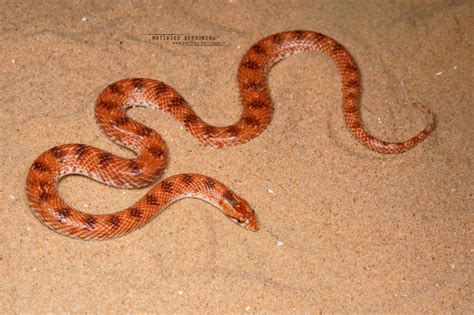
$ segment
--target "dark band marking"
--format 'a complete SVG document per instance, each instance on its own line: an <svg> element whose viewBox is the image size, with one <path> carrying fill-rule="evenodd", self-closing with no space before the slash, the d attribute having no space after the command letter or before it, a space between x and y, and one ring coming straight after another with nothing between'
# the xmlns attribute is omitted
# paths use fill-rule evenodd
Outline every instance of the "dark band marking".
<svg viewBox="0 0 474 315"><path fill-rule="evenodd" d="M158 158L162 159L164 156L164 151L162 149L158 148L149 148L148 151L149 153Z"/></svg>
<svg viewBox="0 0 474 315"><path fill-rule="evenodd" d="M206 187L210 189L214 189L216 185L214 180L210 178L209 178L207 179L206 179L205 183Z"/></svg>
<svg viewBox="0 0 474 315"><path fill-rule="evenodd" d="M268 106L264 101L258 100L257 100L250 102L248 105L250 108L255 109L267 108Z"/></svg>
<svg viewBox="0 0 474 315"><path fill-rule="evenodd" d="M346 63L344 67L344 70L347 71L354 72L358 72L358 68L356 64L350 63Z"/></svg>
<svg viewBox="0 0 474 315"><path fill-rule="evenodd" d="M194 179L192 175L187 174L183 176L183 181L187 186L188 184L188 186L192 184L193 180Z"/></svg>
<svg viewBox="0 0 474 315"><path fill-rule="evenodd" d="M183 105L187 103L186 102L182 97L178 96L174 98L170 101L170 106L174 107L178 107Z"/></svg>
<svg viewBox="0 0 474 315"><path fill-rule="evenodd" d="M250 90L257 90L259 91L263 89L264 87L265 86L261 83L257 82L251 82L244 86L243 89Z"/></svg>
<svg viewBox="0 0 474 315"><path fill-rule="evenodd" d="M271 37L273 42L278 45L281 43L281 38L280 34L275 34Z"/></svg>
<svg viewBox="0 0 474 315"><path fill-rule="evenodd" d="M190 115L189 113L183 121L183 124L187 127L192 124L198 121L199 121L199 117L196 115L191 113Z"/></svg>
<svg viewBox="0 0 474 315"><path fill-rule="evenodd" d="M49 196L49 194L48 193L44 191L44 192L41 193L39 197L40 202L46 202L48 200Z"/></svg>
<svg viewBox="0 0 474 315"><path fill-rule="evenodd" d="M112 103L103 101L100 101L97 105L97 107L99 107L103 108L107 110L110 110L116 107L116 105Z"/></svg>
<svg viewBox="0 0 474 315"><path fill-rule="evenodd" d="M159 94L166 92L168 90L168 86L164 83L160 81L156 87L156 92Z"/></svg>
<svg viewBox="0 0 474 315"><path fill-rule="evenodd" d="M249 117L244 117L243 119L244 123L248 124L246 125L255 126L253 127L259 126L260 123L259 122L257 118Z"/></svg>
<svg viewBox="0 0 474 315"><path fill-rule="evenodd" d="M130 171L135 174L139 174L141 172L141 168L140 164L136 161L134 160L130 160L128 164L129 164Z"/></svg>
<svg viewBox="0 0 474 315"><path fill-rule="evenodd" d="M51 153L56 157L54 158L60 159L62 157L62 153L61 149L57 146L54 147L50 149Z"/></svg>
<svg viewBox="0 0 474 315"><path fill-rule="evenodd" d="M146 200L148 204L154 205L158 205L158 201L156 197L155 198L152 194L148 194L146 197Z"/></svg>
<svg viewBox="0 0 474 315"><path fill-rule="evenodd" d="M234 195L231 191L227 190L227 191L223 193L222 197L227 201L233 206L237 206L241 204L240 203L237 199L235 199Z"/></svg>
<svg viewBox="0 0 474 315"><path fill-rule="evenodd" d="M94 229L96 226L96 218L92 215L88 215L84 221L85 226L84 227L85 229L90 230Z"/></svg>
<svg viewBox="0 0 474 315"><path fill-rule="evenodd" d="M249 60L247 61L242 63L241 65L246 68L249 69L255 70L260 69L260 65L257 63L253 61Z"/></svg>
<svg viewBox="0 0 474 315"><path fill-rule="evenodd" d="M350 88L359 88L360 86L360 85L359 81L355 79L352 79L348 81L345 85Z"/></svg>
<svg viewBox="0 0 474 315"><path fill-rule="evenodd" d="M46 191L46 186L48 186L48 182L42 181L40 181L39 184L41 191Z"/></svg>
<svg viewBox="0 0 474 315"><path fill-rule="evenodd" d="M344 107L343 111L346 113L349 113L354 114L358 112L359 110L358 106L347 106L349 107Z"/></svg>
<svg viewBox="0 0 474 315"><path fill-rule="evenodd" d="M146 126L143 126L143 128L140 128L137 132L138 135L143 137L151 135L153 132L154 134L154 130Z"/></svg>
<svg viewBox="0 0 474 315"><path fill-rule="evenodd" d="M109 221L112 225L114 228L118 228L120 224L120 218L116 215L111 215L109 219Z"/></svg>
<svg viewBox="0 0 474 315"><path fill-rule="evenodd" d="M298 40L299 40L303 37L304 31L298 30L296 31L294 31L295 38Z"/></svg>
<svg viewBox="0 0 474 315"><path fill-rule="evenodd" d="M332 47L331 46L331 51L332 53L336 53L341 51L345 51L345 49L342 45L337 42L334 41Z"/></svg>
<svg viewBox="0 0 474 315"><path fill-rule="evenodd" d="M44 172L48 172L49 170L43 163L39 162L35 162L32 164L32 168L39 171Z"/></svg>
<svg viewBox="0 0 474 315"><path fill-rule="evenodd" d="M113 158L112 154L107 152L106 152L99 154L99 162L98 160L99 165L107 165Z"/></svg>
<svg viewBox="0 0 474 315"><path fill-rule="evenodd" d="M119 118L115 121L115 125L120 126L121 126L129 122L129 118L125 116L123 116Z"/></svg>
<svg viewBox="0 0 474 315"><path fill-rule="evenodd" d="M142 79L138 78L134 78L133 80L132 78L132 82L136 90L140 92L143 90L143 84Z"/></svg>
<svg viewBox="0 0 474 315"><path fill-rule="evenodd" d="M230 126L226 128L227 133L232 137L238 137L238 136L240 133L239 129L237 128L239 127L234 126Z"/></svg>
<svg viewBox="0 0 474 315"><path fill-rule="evenodd" d="M212 137L214 136L217 129L216 127L212 126L206 126L203 131L208 137Z"/></svg>
<svg viewBox="0 0 474 315"><path fill-rule="evenodd" d="M346 96L349 99L357 99L358 97L358 93L353 91L351 91L347 93Z"/></svg>
<svg viewBox="0 0 474 315"><path fill-rule="evenodd" d="M118 83L114 83L109 86L110 91L115 94L121 94L121 91L118 85Z"/></svg>
<svg viewBox="0 0 474 315"><path fill-rule="evenodd" d="M256 43L253 47L252 45L252 49L259 54L266 54L266 53L265 49L261 46L257 44Z"/></svg>
<svg viewBox="0 0 474 315"><path fill-rule="evenodd" d="M167 181L162 181L160 185L164 192L165 191L167 193L172 193L173 191L173 184L171 182Z"/></svg>
<svg viewBox="0 0 474 315"><path fill-rule="evenodd" d="M360 129L361 127L361 125L359 121L357 120L352 121L349 125L350 128L356 129Z"/></svg>
<svg viewBox="0 0 474 315"><path fill-rule="evenodd" d="M142 216L142 211L140 209L136 208L130 208L130 215L135 218L141 218Z"/></svg>
<svg viewBox="0 0 474 315"><path fill-rule="evenodd" d="M55 214L56 214L56 218L60 221L64 221L64 220L68 219L71 213L71 209L67 208L62 208L58 210L57 210Z"/></svg>
<svg viewBox="0 0 474 315"><path fill-rule="evenodd" d="M83 144L77 144L76 148L74 149L77 155L77 158L80 159L85 153L87 149L87 146Z"/></svg>

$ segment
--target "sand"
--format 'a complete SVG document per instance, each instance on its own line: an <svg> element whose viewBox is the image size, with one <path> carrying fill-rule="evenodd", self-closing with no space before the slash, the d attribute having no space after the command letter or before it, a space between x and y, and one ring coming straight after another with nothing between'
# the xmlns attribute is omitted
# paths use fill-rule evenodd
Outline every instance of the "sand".
<svg viewBox="0 0 474 315"><path fill-rule="evenodd" d="M473 203L473 51L474 3L470 1L322 1L229 1L208 3L177 1L114 2L3 1L1 13L1 108L0 305L1 313L92 312L226 313L473 313L474 208ZM275 66L269 76L276 114L268 130L250 143L221 151L201 146L166 114L143 109L130 110L130 116L159 131L168 143L171 159L164 176L193 171L216 177L248 200L256 210L263 229L254 233L236 226L211 206L198 200L185 200L173 205L147 226L127 236L112 241L88 242L70 239L45 228L29 211L24 192L26 175L33 160L49 147L64 143L86 143L125 156L133 156L107 139L94 122L93 107L98 93L110 83L129 76L161 79L177 89L207 122L219 125L232 124L241 114L235 76L240 58L249 46L266 35L293 29L315 30L339 40L354 56L362 72L362 116L367 129L378 137L391 141L408 139L424 127L425 118L408 104L420 100L436 113L437 127L427 140L406 154L384 155L372 152L356 141L343 122L339 76L332 60L319 53L296 55ZM105 213L128 207L148 190L122 190L110 188L82 177L68 177L60 183L61 196L81 211ZM183 34L212 37L194 39L198 42L214 41L212 46L153 37L149 34Z"/></svg>

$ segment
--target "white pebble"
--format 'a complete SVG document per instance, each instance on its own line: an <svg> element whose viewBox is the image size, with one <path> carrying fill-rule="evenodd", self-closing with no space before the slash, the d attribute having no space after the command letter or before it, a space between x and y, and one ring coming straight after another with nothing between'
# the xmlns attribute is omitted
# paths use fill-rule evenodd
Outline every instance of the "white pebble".
<svg viewBox="0 0 474 315"><path fill-rule="evenodd" d="M87 21L89 19L86 17L82 17L81 20L83 22Z"/></svg>
<svg viewBox="0 0 474 315"><path fill-rule="evenodd" d="M14 195L10 194L9 197L11 200L16 200L16 197Z"/></svg>
<svg viewBox="0 0 474 315"><path fill-rule="evenodd" d="M273 194L275 192L270 188L268 188L267 191L268 192Z"/></svg>
<svg viewBox="0 0 474 315"><path fill-rule="evenodd" d="M246 306L245 311L250 311L251 309L251 307L250 306Z"/></svg>
<svg viewBox="0 0 474 315"><path fill-rule="evenodd" d="M177 293L180 295L183 295L185 293L181 290L180 289Z"/></svg>
<svg viewBox="0 0 474 315"><path fill-rule="evenodd" d="M11 63L15 63L17 61L15 59L11 59Z"/></svg>
<svg viewBox="0 0 474 315"><path fill-rule="evenodd" d="M441 70L440 72L437 72L436 75L438 76L442 74Z"/></svg>
<svg viewBox="0 0 474 315"><path fill-rule="evenodd" d="M284 242L280 240L278 240L277 243L277 247L280 247L284 245Z"/></svg>

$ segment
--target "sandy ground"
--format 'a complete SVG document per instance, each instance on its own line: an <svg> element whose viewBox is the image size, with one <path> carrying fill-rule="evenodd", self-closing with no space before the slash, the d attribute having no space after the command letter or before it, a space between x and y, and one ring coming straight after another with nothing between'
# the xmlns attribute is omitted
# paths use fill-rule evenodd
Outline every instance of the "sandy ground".
<svg viewBox="0 0 474 315"><path fill-rule="evenodd" d="M1 120L0 309L4 312L114 311L177 313L350 313L473 313L474 208L473 203L473 53L474 3L470 1L325 1L275 2L233 0L204 4L181 1L156 2L74 1L1 1ZM116 80L129 77L159 78L177 89L206 121L222 126L236 121L240 112L236 81L237 66L245 50L262 37L282 30L313 29L336 38L352 52L360 67L363 79L362 117L369 132L386 140L406 140L424 127L424 117L408 104L421 100L436 113L437 128L425 142L407 153L389 156L371 152L354 139L343 121L339 77L333 61L319 53L300 54L276 65L269 77L276 110L272 124L261 136L247 144L223 150L202 147L168 115L143 109L132 110L129 115L160 132L168 143L171 159L164 176L186 172L200 172L218 179L246 198L255 208L263 228L254 234L231 223L211 206L197 200L184 200L172 206L146 227L123 238L101 242L77 241L52 232L35 219L25 201L24 185L29 166L42 151L61 143L86 143L129 157L130 153L109 141L94 123L93 106L99 91ZM106 213L128 207L148 190L115 190L82 177L69 177L61 182L60 193L70 204L84 211ZM214 35L222 46L185 46L148 35L165 34Z"/></svg>

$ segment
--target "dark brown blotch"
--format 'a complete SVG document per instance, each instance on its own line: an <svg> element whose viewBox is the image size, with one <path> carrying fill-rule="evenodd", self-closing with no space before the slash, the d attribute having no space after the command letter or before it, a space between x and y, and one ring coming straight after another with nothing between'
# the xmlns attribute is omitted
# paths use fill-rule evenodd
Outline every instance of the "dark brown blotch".
<svg viewBox="0 0 474 315"><path fill-rule="evenodd" d="M186 102L182 97L178 96L174 98L170 101L170 105L173 107L178 107L184 105Z"/></svg>
<svg viewBox="0 0 474 315"><path fill-rule="evenodd" d="M214 180L210 178L208 178L204 181L206 182L204 183L207 188L210 189L214 189L216 185Z"/></svg>
<svg viewBox="0 0 474 315"><path fill-rule="evenodd" d="M348 92L346 96L349 99L357 99L358 97L358 93L351 91L352 92Z"/></svg>
<svg viewBox="0 0 474 315"><path fill-rule="evenodd" d="M117 106L116 105L112 103L103 101L101 101L96 105L99 107L103 108L107 110L110 110Z"/></svg>
<svg viewBox="0 0 474 315"><path fill-rule="evenodd" d="M48 186L48 182L42 181L40 181L39 184L41 190L44 191L46 190L46 186Z"/></svg>
<svg viewBox="0 0 474 315"><path fill-rule="evenodd" d="M143 84L142 79L138 78L134 78L133 80L132 78L132 83L134 87L136 90L141 92L143 89Z"/></svg>
<svg viewBox="0 0 474 315"><path fill-rule="evenodd" d="M213 137L214 136L216 131L216 127L212 126L208 125L210 126L206 126L203 131L205 135L209 137Z"/></svg>
<svg viewBox="0 0 474 315"><path fill-rule="evenodd" d="M244 117L243 120L245 124L256 127L257 126L259 125L259 122L257 118L249 117Z"/></svg>
<svg viewBox="0 0 474 315"><path fill-rule="evenodd" d="M172 193L173 191L173 184L171 182L167 181L162 181L160 185L162 190L167 193Z"/></svg>
<svg viewBox="0 0 474 315"><path fill-rule="evenodd" d="M274 43L278 45L281 43L281 36L278 32L277 34L274 34L271 38Z"/></svg>
<svg viewBox="0 0 474 315"><path fill-rule="evenodd" d="M168 90L168 86L164 83L160 81L157 85L155 91L159 94L166 92Z"/></svg>
<svg viewBox="0 0 474 315"><path fill-rule="evenodd" d="M150 193L150 194L147 195L146 198L147 203L151 205L158 205L158 200L154 195Z"/></svg>
<svg viewBox="0 0 474 315"><path fill-rule="evenodd" d="M111 215L109 219L109 221L112 225L114 228L118 228L120 224L120 218L116 215Z"/></svg>
<svg viewBox="0 0 474 315"><path fill-rule="evenodd" d="M352 63L346 63L344 67L345 72L346 71L353 72L358 72L358 68L356 64Z"/></svg>
<svg viewBox="0 0 474 315"><path fill-rule="evenodd" d="M119 82L115 82L110 85L109 86L110 91L115 94L122 94L122 90L121 92L120 87L118 83Z"/></svg>
<svg viewBox="0 0 474 315"><path fill-rule="evenodd" d="M195 123L198 121L199 121L199 117L196 115L192 113L190 114L189 114L184 118L183 123L186 127L190 127L188 126Z"/></svg>
<svg viewBox="0 0 474 315"><path fill-rule="evenodd" d="M227 190L222 195L223 199L224 199L228 202L233 206L238 206L240 204L238 200L234 197L234 195L231 191Z"/></svg>
<svg viewBox="0 0 474 315"><path fill-rule="evenodd" d="M55 158L60 159L62 157L62 153L61 149L57 146L54 147L50 149L52 150L50 150L52 154L53 154Z"/></svg>
<svg viewBox="0 0 474 315"><path fill-rule="evenodd" d="M360 85L359 81L355 79L350 79L352 80L349 80L346 84L347 87L352 88L359 88L360 86Z"/></svg>
<svg viewBox="0 0 474 315"><path fill-rule="evenodd" d="M85 219L84 221L84 225L85 229L90 230L94 229L96 226L96 217L92 215L88 215Z"/></svg>
<svg viewBox="0 0 474 315"><path fill-rule="evenodd" d="M268 107L268 105L264 102L260 100L254 100L248 104L249 107L253 109L259 109Z"/></svg>
<svg viewBox="0 0 474 315"><path fill-rule="evenodd" d="M146 126L144 126L138 130L137 133L138 135L143 137L151 135L154 131L154 130Z"/></svg>
<svg viewBox="0 0 474 315"><path fill-rule="evenodd" d="M149 148L148 151L150 154L158 158L162 159L164 156L164 150L163 150L159 148Z"/></svg>
<svg viewBox="0 0 474 315"><path fill-rule="evenodd" d="M244 86L244 89L251 90L262 90L263 88L263 84L262 84L258 82L251 82Z"/></svg>
<svg viewBox="0 0 474 315"><path fill-rule="evenodd" d="M349 127L352 129L359 129L361 128L361 124L359 120L355 120L353 121L349 124Z"/></svg>
<svg viewBox="0 0 474 315"><path fill-rule="evenodd" d="M298 30L296 31L293 32L293 33L295 37L295 39L299 40L303 37L304 31Z"/></svg>
<svg viewBox="0 0 474 315"><path fill-rule="evenodd" d="M142 216L142 211L140 209L133 207L135 208L130 208L130 215L135 218L141 218Z"/></svg>
<svg viewBox="0 0 474 315"><path fill-rule="evenodd" d="M41 202L46 202L49 198L49 194L47 192L43 191L39 196L40 203Z"/></svg>
<svg viewBox="0 0 474 315"><path fill-rule="evenodd" d="M86 145L82 144L77 144L74 150L76 152L77 156L78 159L79 157L79 159L86 153L87 147Z"/></svg>
<svg viewBox="0 0 474 315"><path fill-rule="evenodd" d="M103 166L109 164L113 157L111 153L106 152L99 154L99 158L98 163Z"/></svg>
<svg viewBox="0 0 474 315"><path fill-rule="evenodd" d="M121 94L121 91L119 86L118 83L114 83L109 86L110 91L115 94Z"/></svg>
<svg viewBox="0 0 474 315"><path fill-rule="evenodd" d="M342 45L337 42L333 42L333 44L331 48L332 53L336 53L341 51L345 51L345 49Z"/></svg>
<svg viewBox="0 0 474 315"><path fill-rule="evenodd" d="M71 209L67 208L62 208L56 211L56 216L59 221L63 221L69 218L69 217L71 213Z"/></svg>
<svg viewBox="0 0 474 315"><path fill-rule="evenodd" d="M242 66L248 69L250 69L255 70L260 69L260 65L257 63L251 60L249 60L247 61L242 63Z"/></svg>
<svg viewBox="0 0 474 315"><path fill-rule="evenodd" d="M44 172L50 171L49 170L43 163L39 162L35 162L32 164L32 168L39 171Z"/></svg>
<svg viewBox="0 0 474 315"><path fill-rule="evenodd" d="M241 133L240 132L238 128L239 127L234 126L230 126L226 128L226 132L232 137L239 137L237 136Z"/></svg>
<svg viewBox="0 0 474 315"><path fill-rule="evenodd" d="M127 124L129 122L129 118L125 116L122 116L115 121L115 125L120 126Z"/></svg>
<svg viewBox="0 0 474 315"><path fill-rule="evenodd" d="M265 54L266 52L264 48L258 44L254 44L256 45L252 46L252 49L259 54Z"/></svg>
<svg viewBox="0 0 474 315"><path fill-rule="evenodd" d="M141 168L140 164L136 161L134 160L130 160L128 164L129 164L130 171L135 174L137 174L141 172Z"/></svg>
<svg viewBox="0 0 474 315"><path fill-rule="evenodd" d="M358 112L359 110L358 106L347 106L349 107L344 107L344 109L343 109L345 113L349 113L353 114Z"/></svg>
<svg viewBox="0 0 474 315"><path fill-rule="evenodd" d="M191 185L194 179L192 175L188 174L187 174L183 176L183 181L186 185L190 186L188 185Z"/></svg>

